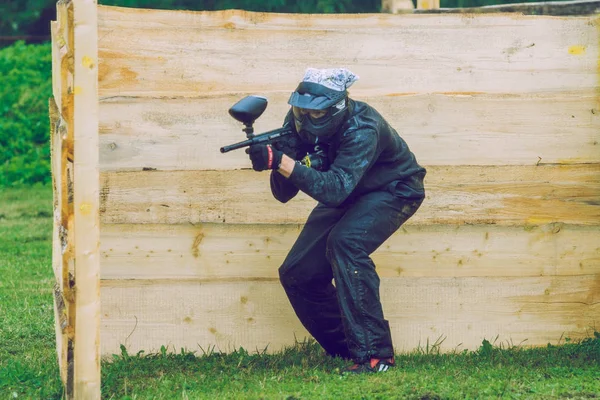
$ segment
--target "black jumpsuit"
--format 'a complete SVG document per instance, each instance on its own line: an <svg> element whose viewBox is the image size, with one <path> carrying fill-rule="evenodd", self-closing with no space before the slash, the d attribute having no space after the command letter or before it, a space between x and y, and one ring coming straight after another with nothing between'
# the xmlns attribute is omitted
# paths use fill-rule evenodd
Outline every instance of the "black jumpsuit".
<svg viewBox="0 0 600 400"><path fill-rule="evenodd" d="M328 140L328 154L331 165L327 171L317 171L298 164L287 179L274 170L271 174L271 191L278 201L287 202L301 190L318 201L299 236L279 270L280 280L297 315L305 327L329 354L353 359L357 362L365 362L372 358L389 358L394 354L388 321L384 317L379 295L379 279L370 255L417 211L425 196L423 182L426 171L418 163L406 143L375 109L365 103L349 99L348 117L336 134Z"/></svg>

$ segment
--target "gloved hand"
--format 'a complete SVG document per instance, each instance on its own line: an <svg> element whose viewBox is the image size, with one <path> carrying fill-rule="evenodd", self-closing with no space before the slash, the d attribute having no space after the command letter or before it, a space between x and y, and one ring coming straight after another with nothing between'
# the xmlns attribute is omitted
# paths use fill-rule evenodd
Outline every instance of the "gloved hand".
<svg viewBox="0 0 600 400"><path fill-rule="evenodd" d="M252 166L255 171L262 171L270 169L278 169L282 160L283 152L273 148L271 145L264 145L260 144L251 146L246 151L252 163Z"/></svg>
<svg viewBox="0 0 600 400"><path fill-rule="evenodd" d="M312 148L310 144L306 144L295 132L294 134L288 135L272 144L273 148L283 152L285 154L291 158L295 160L300 160L306 155L308 151Z"/></svg>

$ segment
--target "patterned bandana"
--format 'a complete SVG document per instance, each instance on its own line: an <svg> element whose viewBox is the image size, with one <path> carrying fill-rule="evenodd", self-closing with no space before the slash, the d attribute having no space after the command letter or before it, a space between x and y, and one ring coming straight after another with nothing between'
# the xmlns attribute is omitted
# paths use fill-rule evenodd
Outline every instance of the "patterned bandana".
<svg viewBox="0 0 600 400"><path fill-rule="evenodd" d="M319 84L333 90L340 91L344 91L360 78L347 69L343 68L321 69L311 68L307 68L303 80L305 82L310 82Z"/></svg>

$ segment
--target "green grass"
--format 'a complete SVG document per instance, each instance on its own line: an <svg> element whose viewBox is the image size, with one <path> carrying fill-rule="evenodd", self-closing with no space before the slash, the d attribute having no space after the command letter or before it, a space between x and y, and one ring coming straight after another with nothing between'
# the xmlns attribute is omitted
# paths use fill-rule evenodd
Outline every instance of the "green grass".
<svg viewBox="0 0 600 400"><path fill-rule="evenodd" d="M347 364L341 360L325 357L318 345L306 341L274 355L247 351L240 349L232 354L220 354L207 349L165 350L157 354L128 354L124 351L103 361L102 380L102 396L109 399L398 399L600 399L600 334L576 343L567 342L542 348L528 348L521 346L496 346L485 340L477 351L439 354L437 344L397 356L398 368L382 375L358 376L340 376L339 371ZM51 254L52 211L50 187L0 190L0 341L0 399L60 399L62 394L55 353L51 289L53 285Z"/></svg>
<svg viewBox="0 0 600 400"><path fill-rule="evenodd" d="M52 193L48 186L27 189L0 189L0 399L17 398L48 399L61 397L61 386L58 374L54 341L52 290L54 280L51 265L52 205Z"/></svg>

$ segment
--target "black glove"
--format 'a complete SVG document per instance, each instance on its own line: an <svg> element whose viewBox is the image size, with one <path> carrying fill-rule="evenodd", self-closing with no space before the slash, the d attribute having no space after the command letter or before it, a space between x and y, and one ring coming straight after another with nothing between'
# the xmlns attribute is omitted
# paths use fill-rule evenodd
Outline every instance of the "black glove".
<svg viewBox="0 0 600 400"><path fill-rule="evenodd" d="M291 134L286 136L285 136L272 144L273 148L283 152L285 154L291 158L295 160L301 160L307 153L311 147L310 144L305 143L295 132Z"/></svg>
<svg viewBox="0 0 600 400"><path fill-rule="evenodd" d="M252 163L252 166L255 171L262 171L270 169L278 169L281 163L283 152L273 148L271 145L264 145L260 144L251 146L246 151Z"/></svg>

